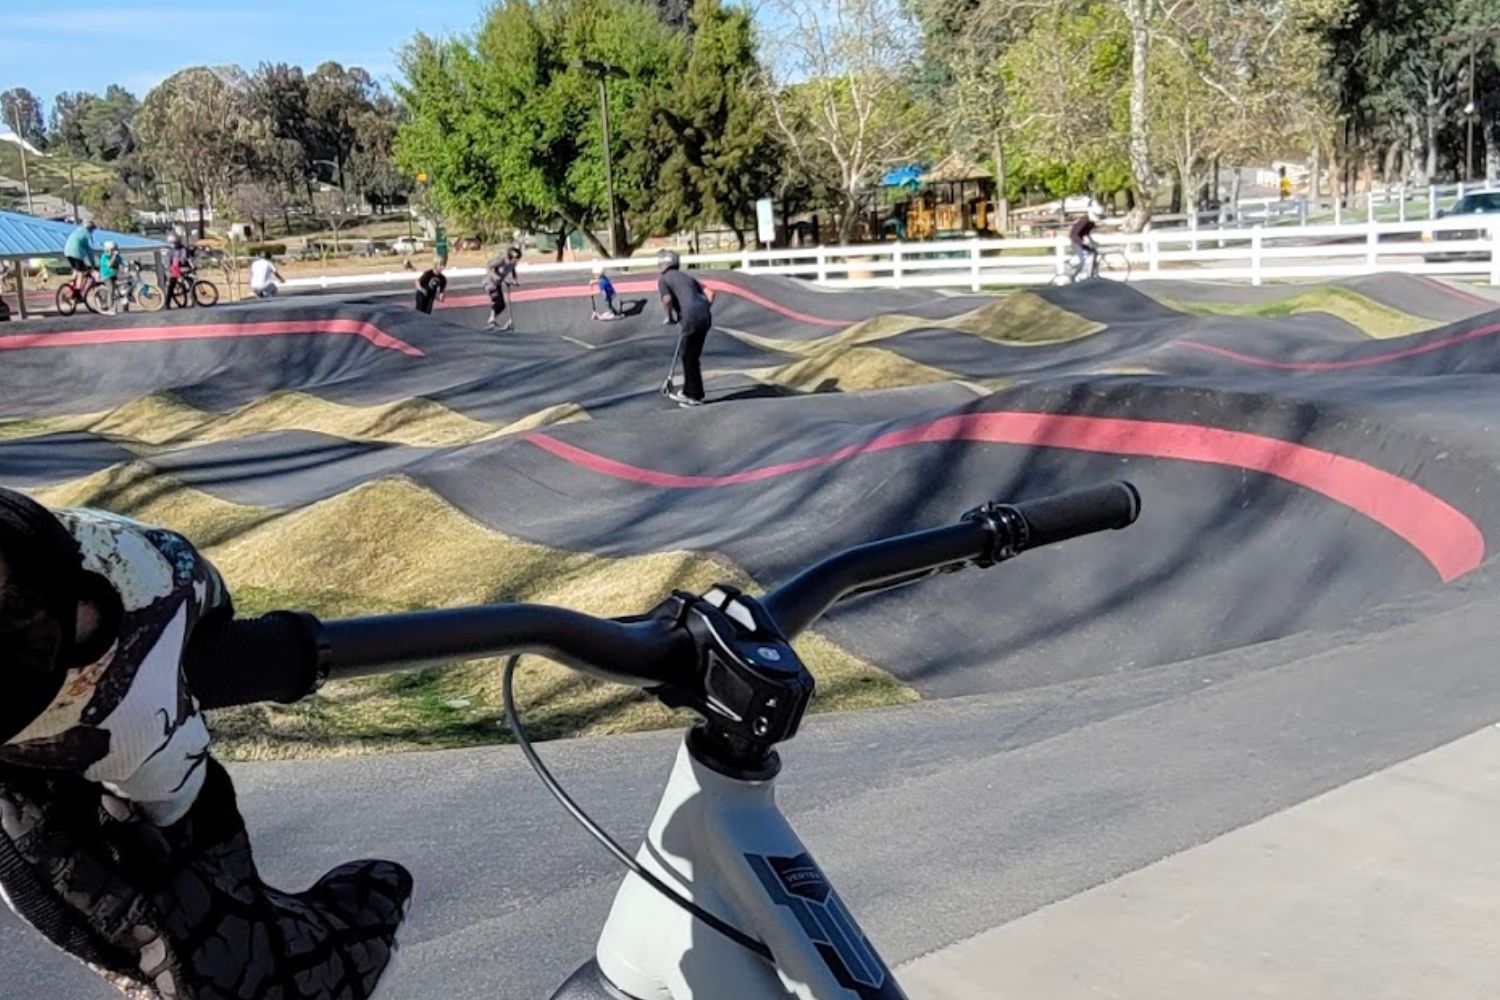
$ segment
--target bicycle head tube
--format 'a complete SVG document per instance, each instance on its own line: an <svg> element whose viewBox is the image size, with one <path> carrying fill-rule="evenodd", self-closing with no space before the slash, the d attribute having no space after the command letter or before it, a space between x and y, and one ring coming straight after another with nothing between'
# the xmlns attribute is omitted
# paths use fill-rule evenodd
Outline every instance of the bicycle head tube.
<svg viewBox="0 0 1500 1000"><path fill-rule="evenodd" d="M651 693L668 706L690 708L703 719L691 736L694 751L707 765L735 777L762 778L774 775L779 766L773 747L795 735L814 692L816 681L758 601L727 585L716 586L702 596L676 592L653 612L653 616L674 618L688 633L696 649L695 682L691 688L672 685L653 688Z"/></svg>

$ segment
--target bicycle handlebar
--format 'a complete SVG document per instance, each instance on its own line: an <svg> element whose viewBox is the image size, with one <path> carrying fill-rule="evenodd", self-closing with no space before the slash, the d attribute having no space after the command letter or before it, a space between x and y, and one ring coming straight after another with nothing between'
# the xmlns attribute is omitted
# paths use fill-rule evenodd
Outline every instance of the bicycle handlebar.
<svg viewBox="0 0 1500 1000"><path fill-rule="evenodd" d="M289 702L311 693L328 676L356 676L436 662L513 653L537 653L602 679L651 689L692 683L701 666L692 635L677 619L646 616L612 620L542 605L503 604L377 616L322 623L306 613L277 612L255 620L207 620L200 622L184 655L184 669L191 689L205 708L221 708L267 700ZM760 601L769 618L789 640L845 597L880 591L972 565L989 566L1033 548L1131 524L1140 512L1140 495L1130 483L1116 482L1046 498L1012 504L990 503L969 512L960 523L868 543L840 552L801 572Z"/></svg>

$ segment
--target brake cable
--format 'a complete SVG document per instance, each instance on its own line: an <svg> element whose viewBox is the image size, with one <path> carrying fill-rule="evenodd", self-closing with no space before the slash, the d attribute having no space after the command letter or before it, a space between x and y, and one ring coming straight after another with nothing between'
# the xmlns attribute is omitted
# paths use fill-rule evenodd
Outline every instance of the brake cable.
<svg viewBox="0 0 1500 1000"><path fill-rule="evenodd" d="M628 870L680 908L737 944L768 961L774 961L770 949L764 944L682 895L643 866L627 852L570 797L540 759L527 735L514 698L513 677L521 656L512 654L505 663L502 680L502 693L505 719L526 759L545 787L570 815L581 826Z"/></svg>

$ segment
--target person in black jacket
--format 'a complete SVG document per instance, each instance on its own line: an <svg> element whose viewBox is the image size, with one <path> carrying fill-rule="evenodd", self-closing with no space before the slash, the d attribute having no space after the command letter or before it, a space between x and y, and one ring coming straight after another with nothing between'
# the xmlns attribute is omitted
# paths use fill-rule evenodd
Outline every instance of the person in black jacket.
<svg viewBox="0 0 1500 1000"><path fill-rule="evenodd" d="M423 272L416 282L415 309L425 314L431 314L436 302L442 301L445 296L447 280L443 273L443 263L435 262L429 269Z"/></svg>
<svg viewBox="0 0 1500 1000"><path fill-rule="evenodd" d="M684 371L682 391L672 390L667 394L682 407L701 406L705 395L700 362L707 335L712 325L711 305L714 292L705 290L695 278L680 269L680 257L674 250L663 250L658 257L660 272L658 288L665 314L664 324L677 323L681 332L678 348Z"/></svg>

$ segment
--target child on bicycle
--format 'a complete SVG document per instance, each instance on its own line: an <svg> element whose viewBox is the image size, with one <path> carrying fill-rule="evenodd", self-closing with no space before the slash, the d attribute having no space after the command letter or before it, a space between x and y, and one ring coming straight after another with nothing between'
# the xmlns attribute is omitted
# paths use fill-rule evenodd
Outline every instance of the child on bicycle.
<svg viewBox="0 0 1500 1000"><path fill-rule="evenodd" d="M600 296L604 304L604 309L595 308L590 316L594 320L614 320L623 318L624 314L619 307L617 293L611 281L601 266L596 266L593 271L593 277L590 288L591 296Z"/></svg>
<svg viewBox="0 0 1500 1000"><path fill-rule="evenodd" d="M119 297L119 280L123 275L124 263L115 241L109 239L104 243L103 252L99 264L101 281L108 287L108 311L112 314L115 310Z"/></svg>
<svg viewBox="0 0 1500 1000"><path fill-rule="evenodd" d="M183 302L187 303L193 268L190 249L184 245L176 233L168 233L166 241L169 250L167 262L168 281L165 296L166 308L172 308L179 289L183 291Z"/></svg>
<svg viewBox="0 0 1500 1000"><path fill-rule="evenodd" d="M210 734L181 667L183 651L199 623L234 614L224 580L184 537L97 510L51 511L20 494L0 488L0 759L0 897L29 925L132 997L177 1000L368 1000L388 965L411 889L411 877L399 865L379 860L345 863L302 894L285 893L262 882L229 774L211 754Z"/></svg>
<svg viewBox="0 0 1500 1000"><path fill-rule="evenodd" d="M70 282L77 297L81 298L83 292L88 286L90 274L95 264L95 255L91 239L96 225L90 221L79 225L71 232L65 244L64 254L72 271Z"/></svg>

